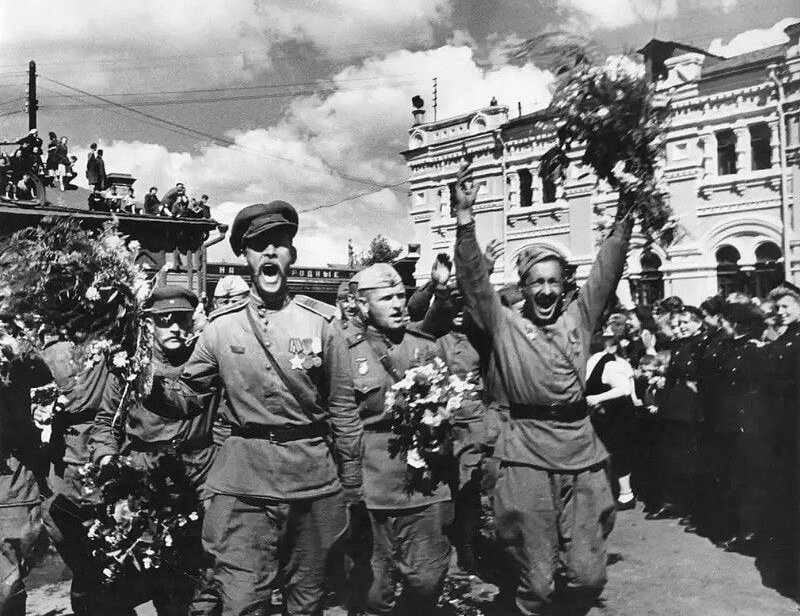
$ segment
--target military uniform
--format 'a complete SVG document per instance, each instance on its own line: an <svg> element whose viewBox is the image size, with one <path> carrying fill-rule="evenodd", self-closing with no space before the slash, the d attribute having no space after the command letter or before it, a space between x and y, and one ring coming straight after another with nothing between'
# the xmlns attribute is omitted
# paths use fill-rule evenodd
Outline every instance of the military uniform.
<svg viewBox="0 0 800 616"><path fill-rule="evenodd" d="M269 310L254 293L248 300L216 312L201 335L179 381L155 380L151 396L152 408L185 416L205 412L219 385L224 387L232 433L222 446L207 479L207 488L212 494L203 523L203 544L214 560L214 588L220 595L223 614L249 614L268 607L272 590L283 584L287 614L317 614L322 608L326 559L333 544L346 530L346 513L341 487L357 489L361 484L361 425L356 412L346 343L331 326L332 308L308 298L287 299L279 310ZM230 238L235 251L240 251L242 238L286 223L287 204L279 202L245 208L237 217ZM295 227L298 217L291 208Z"/></svg>
<svg viewBox="0 0 800 616"><path fill-rule="evenodd" d="M213 412L182 420L169 420L155 413L139 400L132 401L125 411L122 443L119 440L115 424L126 385L122 377L114 376L108 385L101 410L96 416L89 440L93 461L98 462L107 456L125 455L139 468L153 468L164 454L179 456L186 473L186 489L194 489L198 499L198 510L205 491L205 480L215 458L216 448L212 440L211 424ZM151 597L158 614L181 616L187 614L195 589L195 580L202 568L202 551L199 534L195 537L185 537L181 547L180 561L146 574L136 582L145 585L145 597L140 597L137 602ZM197 304L197 298L190 292L180 287L164 286L156 289L145 305L145 309L154 315L176 312L192 312ZM179 358L169 359L156 345L152 360L155 375L165 378L180 378L190 349L184 350L182 362Z"/></svg>
<svg viewBox="0 0 800 616"><path fill-rule="evenodd" d="M101 581L101 573L91 559L83 522L92 515L91 509L95 502L83 492L80 468L91 459L88 442L95 415L99 412L111 373L105 358L81 372L71 359L72 345L67 342L57 342L44 348L43 357L53 374L54 380L66 402L53 419L52 434L49 447L55 475L54 494L42 504L43 522L52 541L64 561L72 572L71 591L71 605L76 616L100 614L117 604L121 597L109 592Z"/></svg>
<svg viewBox="0 0 800 616"><path fill-rule="evenodd" d="M607 453L591 425L584 395L586 365L591 337L622 273L630 232L629 224L619 224L598 253L588 279L575 300L569 303L553 324L540 326L503 306L492 284L476 238L474 222L458 226L455 251L456 272L471 317L490 339L494 369L487 378L497 378L509 401L509 418L496 444L495 455L503 460L494 494L498 533L516 568L516 604L523 614L537 614L554 598L556 565L560 551L565 550L566 584L595 593L601 591L606 581L606 539L612 527L615 513L614 502L605 470Z"/></svg>
<svg viewBox="0 0 800 616"><path fill-rule="evenodd" d="M40 434L33 424L31 412L30 389L47 384L52 378L46 366L40 361L25 361L17 359L10 365L8 383L0 385L0 412L3 416L3 428L0 434L1 462L3 467L0 471L0 613L4 616L25 616L26 594L23 580L28 570L27 559L42 530L40 482L44 481L47 465L41 450Z"/></svg>
<svg viewBox="0 0 800 616"><path fill-rule="evenodd" d="M385 393L396 382L389 370L401 378L409 368L426 363L441 355L441 349L434 338L412 327L406 328L401 340L391 339L372 326L349 329L346 337L349 348L349 364L353 380L358 410L364 426L363 470L364 474L364 499L369 512L372 530L372 551L371 560L373 579L366 601L367 613L385 614L390 612L395 603L395 588L398 577L402 581L403 593L398 600L397 612L404 614L427 614L432 612L439 597L450 560L450 545L444 531L452 516L450 487L443 482L430 494L415 492L408 494L405 489L406 461L404 456L391 457L388 444L392 436L390 418L385 408ZM368 289L392 287L402 283L390 265L379 264L358 273L359 292Z"/></svg>
<svg viewBox="0 0 800 616"><path fill-rule="evenodd" d="M459 565L466 570L474 570L476 566L473 543L481 522L480 476L487 436L487 406L489 401L483 386L481 359L465 331L459 329L451 332L439 339L442 357L452 372L462 378L469 377L477 383L477 388L455 413L454 422L454 455L458 464L458 489L455 498L455 518L454 531Z"/></svg>

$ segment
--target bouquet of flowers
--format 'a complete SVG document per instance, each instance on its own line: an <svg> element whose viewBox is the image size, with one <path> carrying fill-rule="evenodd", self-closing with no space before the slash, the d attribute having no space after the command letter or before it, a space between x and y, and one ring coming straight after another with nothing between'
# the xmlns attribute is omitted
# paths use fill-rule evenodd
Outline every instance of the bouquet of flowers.
<svg viewBox="0 0 800 616"><path fill-rule="evenodd" d="M449 371L445 363L438 357L431 362L408 370L403 379L394 384L386 394L385 407L391 418L393 436L389 444L392 457L404 455L407 461L405 484L407 492L419 491L425 494L431 494L439 483L447 480L447 459L452 439L454 413L461 405L465 395L475 389L475 385L470 378L462 379Z"/></svg>
<svg viewBox="0 0 800 616"><path fill-rule="evenodd" d="M149 285L144 273L135 262L139 246L119 234L116 221L108 222L101 231L86 230L74 219L45 219L40 225L22 229L0 243L0 317L13 331L10 336L25 343L34 352L42 351L46 343L56 339L71 342L73 364L86 371L101 361L107 361L110 368L123 375L127 381L134 381L149 360L150 352L140 319L140 305L149 293ZM58 399L58 393L52 389L37 392L35 404L45 408ZM0 378L5 363L0 360Z"/></svg>
<svg viewBox="0 0 800 616"><path fill-rule="evenodd" d="M560 33L550 33L523 43L516 51L517 58L532 56L557 63L553 68L557 75L551 106L557 129L557 143L544 158L542 172L546 174L561 173L569 163L568 152L583 149L582 162L592 169L599 180L607 182L619 195L615 216L616 220L635 214L646 237L666 245L674 241L677 227L660 177L664 146L663 136L669 116L668 102L657 95L653 84L647 79L643 65L626 56L613 56L601 60L585 39Z"/></svg>
<svg viewBox="0 0 800 616"><path fill-rule="evenodd" d="M135 467L128 458L119 458L105 465L88 464L82 469L84 490L88 496L99 495L101 503L97 508L97 515L85 522L92 556L99 564L106 582L112 582L132 573L151 570L164 566L176 566L181 557L181 544L185 539L197 536L199 522L198 501L188 481L181 461L174 456L164 455L150 468Z"/></svg>

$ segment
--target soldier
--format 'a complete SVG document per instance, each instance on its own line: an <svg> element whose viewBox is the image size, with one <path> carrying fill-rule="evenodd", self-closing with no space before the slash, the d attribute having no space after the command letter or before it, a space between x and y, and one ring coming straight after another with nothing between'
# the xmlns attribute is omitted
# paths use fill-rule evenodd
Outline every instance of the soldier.
<svg viewBox="0 0 800 616"><path fill-rule="evenodd" d="M439 340L443 358L450 370L459 377L472 379L477 385L473 395L465 399L461 407L456 411L454 419L454 454L458 464L458 490L455 496L455 518L453 531L459 566L462 570L474 572L477 566L473 543L481 521L480 471L484 457L484 449L487 439L487 407L489 403L488 392L484 389L482 376L486 370L474 345L476 335L472 330L469 316L465 314L463 296L455 289L450 296L453 317L451 331Z"/></svg>
<svg viewBox="0 0 800 616"><path fill-rule="evenodd" d="M219 280L214 291L214 310L222 309L232 304L245 300L249 294L250 290L248 285L242 277L237 275L228 275Z"/></svg>
<svg viewBox="0 0 800 616"><path fill-rule="evenodd" d="M205 480L215 457L216 449L213 444L209 424L212 414L199 415L188 420L171 420L163 418L137 400L124 411L125 384L121 377L113 377L109 383L101 411L97 414L89 442L93 460L103 466L110 465L119 454L129 457L133 464L145 468L153 468L164 454L178 455L186 471L187 489L193 488L198 496L198 505L203 496ZM155 289L143 306L153 333L153 369L157 375L175 378L179 377L191 351L192 317L199 300L192 292L178 286L163 286ZM186 614L194 592L194 574L200 570L201 547L197 536L197 545L186 546L182 561L162 570L158 570L146 578L147 592L159 615L172 614ZM116 426L120 421L119 412L124 412L122 444L117 439Z"/></svg>
<svg viewBox="0 0 800 616"><path fill-rule="evenodd" d="M362 429L355 407L346 343L331 325L333 315L330 307L305 297L290 298L287 291L288 270L297 258L293 242L299 221L294 207L282 201L247 206L236 215L230 239L235 254L244 254L251 271L252 291L247 300L215 312L200 337L179 381L154 378L148 406L168 415L188 416L205 412L219 385L224 387L233 431L221 448L206 483L212 495L204 516L203 545L214 559L213 580L222 603L222 615L249 614L268 609L272 589L283 584L286 614L318 614L323 607L326 559L334 543L346 529L345 498L360 499Z"/></svg>
<svg viewBox="0 0 800 616"><path fill-rule="evenodd" d="M354 278L358 284L358 304L365 327L346 332L358 409L364 425L364 496L372 527L372 572L374 577L365 604L368 614L388 614L395 603L395 587L398 576L402 581L404 591L397 602L397 614L432 614L441 591L450 560L450 544L443 530L452 517L450 488L442 483L429 496L419 493L407 494L404 487L406 460L402 457L391 457L389 451L391 427L384 405L386 392L411 366L424 364L441 353L434 337L408 325L405 288L399 275L391 265L379 263L360 271Z"/></svg>
<svg viewBox="0 0 800 616"><path fill-rule="evenodd" d="M54 494L42 504L43 522L52 541L65 563L73 571L70 592L72 609L76 616L93 616L105 613L116 608L120 610L122 598L108 591L102 584L101 572L91 559L83 522L91 517L93 506L98 503L84 493L80 468L90 461L88 442L94 419L101 408L104 393L111 374L107 357L92 366L79 371L72 359L72 344L65 341L54 341L43 350L43 356L65 401L55 416L46 417L38 412L34 415L40 424L52 420L52 434L49 447L54 469ZM114 613L132 613L131 609Z"/></svg>
<svg viewBox="0 0 800 616"><path fill-rule="evenodd" d="M592 334L622 274L632 223L628 217L618 223L598 254L585 284L572 302L562 306L565 264L557 252L536 248L524 251L517 263L525 303L521 315L503 306L491 283L476 237L472 210L478 188L465 186L469 166L463 167L456 181L457 225L455 253L456 270L467 308L477 325L489 337L495 369L488 377L499 379L510 405L510 421L505 423L494 454L503 461L493 496L498 536L515 567L516 606L523 615L540 614L554 598L556 566L562 549L565 567L562 579L566 587L591 600L601 593L606 581L606 539L613 525L615 506L606 472L607 453L591 426L585 396L585 368Z"/></svg>
<svg viewBox="0 0 800 616"><path fill-rule="evenodd" d="M4 616L24 616L26 612L26 594L23 578L29 568L26 562L42 531L40 483L44 483L47 472L47 464L42 452L40 434L32 422L30 389L48 384L53 378L42 360L20 358L18 344L4 334L0 340L1 364L6 362L5 378L0 381L0 413L2 417L0 437L0 613Z"/></svg>
<svg viewBox="0 0 800 616"><path fill-rule="evenodd" d="M356 288L357 284L352 281L345 281L340 283L338 288L336 302L339 310L338 319L342 326L346 326L351 320L358 317L358 309L356 300L357 296Z"/></svg>

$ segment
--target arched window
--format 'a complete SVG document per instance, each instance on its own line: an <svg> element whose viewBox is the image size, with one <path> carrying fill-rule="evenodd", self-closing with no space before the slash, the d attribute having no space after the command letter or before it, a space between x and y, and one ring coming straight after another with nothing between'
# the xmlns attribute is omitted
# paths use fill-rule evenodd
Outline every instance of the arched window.
<svg viewBox="0 0 800 616"><path fill-rule="evenodd" d="M631 279L631 290L635 303L642 305L651 305L657 301L664 298L664 289L663 272L660 270L662 262L659 256L650 250L645 250L640 257L641 275L636 279Z"/></svg>
<svg viewBox="0 0 800 616"><path fill-rule="evenodd" d="M719 248L716 253L718 289L720 294L726 296L730 293L736 291L746 291L746 282L740 268L739 263L741 256L738 250L734 247L730 245L724 245Z"/></svg>
<svg viewBox="0 0 800 616"><path fill-rule="evenodd" d="M784 279L782 263L782 251L778 245L770 241L766 241L757 246L755 251L756 261L756 265L754 273L754 294L763 298Z"/></svg>

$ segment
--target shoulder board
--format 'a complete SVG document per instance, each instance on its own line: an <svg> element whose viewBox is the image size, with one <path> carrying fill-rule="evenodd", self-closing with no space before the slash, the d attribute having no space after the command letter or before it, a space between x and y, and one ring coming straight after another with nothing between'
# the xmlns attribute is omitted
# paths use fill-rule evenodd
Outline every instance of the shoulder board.
<svg viewBox="0 0 800 616"><path fill-rule="evenodd" d="M436 337L430 334L419 329L419 326L412 324L407 327L406 332L412 335L430 340L436 342Z"/></svg>
<svg viewBox="0 0 800 616"><path fill-rule="evenodd" d="M349 347L351 348L361 343L367 341L363 331L359 328L355 328L350 331L345 333L345 339Z"/></svg>
<svg viewBox="0 0 800 616"><path fill-rule="evenodd" d="M324 318L326 321L331 322L337 314L337 307L304 295L295 295L294 300L296 304Z"/></svg>
<svg viewBox="0 0 800 616"><path fill-rule="evenodd" d="M223 315L232 313L237 312L246 307L249 301L249 298L245 298L240 301L218 309L212 311L208 317L209 324L219 317Z"/></svg>

